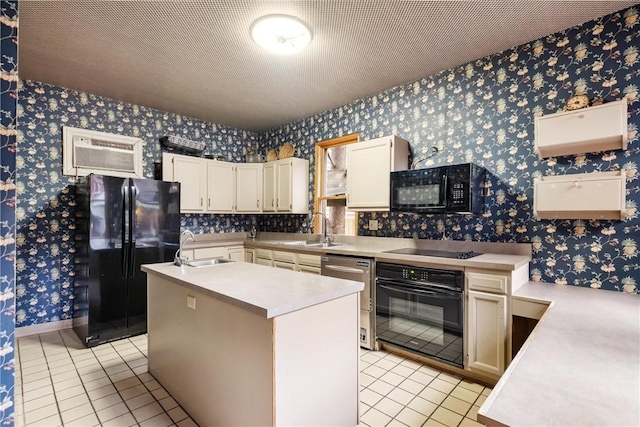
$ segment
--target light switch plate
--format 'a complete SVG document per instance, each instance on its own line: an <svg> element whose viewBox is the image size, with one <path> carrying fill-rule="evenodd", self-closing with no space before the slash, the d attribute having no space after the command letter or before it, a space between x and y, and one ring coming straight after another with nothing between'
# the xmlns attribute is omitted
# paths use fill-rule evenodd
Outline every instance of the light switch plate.
<svg viewBox="0 0 640 427"><path fill-rule="evenodd" d="M378 229L378 220L369 220L369 230L372 231L377 231Z"/></svg>
<svg viewBox="0 0 640 427"><path fill-rule="evenodd" d="M187 307L195 310L196 308L196 298L188 295L187 298Z"/></svg>

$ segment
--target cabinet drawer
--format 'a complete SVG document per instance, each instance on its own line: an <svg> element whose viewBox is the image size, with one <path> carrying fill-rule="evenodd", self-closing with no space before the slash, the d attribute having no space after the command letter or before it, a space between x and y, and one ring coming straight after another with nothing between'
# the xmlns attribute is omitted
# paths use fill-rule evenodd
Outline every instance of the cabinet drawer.
<svg viewBox="0 0 640 427"><path fill-rule="evenodd" d="M547 177L543 177L536 180L534 186L534 212L539 218L548 219L558 218L563 219L623 219L626 213L625 190L626 184L624 172L603 172L599 173L578 174Z"/></svg>
<svg viewBox="0 0 640 427"><path fill-rule="evenodd" d="M535 121L535 146L540 158L591 152L609 150L626 149L627 143L627 100L623 100L609 103L576 111L563 112L545 116L537 117Z"/></svg>
<svg viewBox="0 0 640 427"><path fill-rule="evenodd" d="M255 264L267 266L272 267L273 265L273 261L269 259L260 258L256 258L255 260Z"/></svg>
<svg viewBox="0 0 640 427"><path fill-rule="evenodd" d="M194 249L194 258L197 259L207 258L220 257L227 258L227 247L212 247L210 248L198 248Z"/></svg>
<svg viewBox="0 0 640 427"><path fill-rule="evenodd" d="M259 258L267 259L271 260L272 258L272 251L267 249L256 248L256 257Z"/></svg>
<svg viewBox="0 0 640 427"><path fill-rule="evenodd" d="M320 267L316 267L304 265L298 265L298 271L303 272L305 272L320 275L321 273L321 269Z"/></svg>
<svg viewBox="0 0 640 427"><path fill-rule="evenodd" d="M470 289L498 293L507 293L508 278L505 276L474 272L466 272L469 288Z"/></svg>
<svg viewBox="0 0 640 427"><path fill-rule="evenodd" d="M273 262L273 266L277 268L285 269L295 271L295 264L286 262L274 261Z"/></svg>
<svg viewBox="0 0 640 427"><path fill-rule="evenodd" d="M276 261L280 261L295 264L295 260L296 254L292 252L274 251L273 252L273 260Z"/></svg>
<svg viewBox="0 0 640 427"><path fill-rule="evenodd" d="M548 305L543 303L536 302L523 300L516 298L512 298L512 315L517 316L523 317L531 319L540 319L548 307Z"/></svg>
<svg viewBox="0 0 640 427"><path fill-rule="evenodd" d="M298 254L298 264L302 266L302 265L306 266L319 267L321 266L321 260L320 256L316 255L302 254Z"/></svg>

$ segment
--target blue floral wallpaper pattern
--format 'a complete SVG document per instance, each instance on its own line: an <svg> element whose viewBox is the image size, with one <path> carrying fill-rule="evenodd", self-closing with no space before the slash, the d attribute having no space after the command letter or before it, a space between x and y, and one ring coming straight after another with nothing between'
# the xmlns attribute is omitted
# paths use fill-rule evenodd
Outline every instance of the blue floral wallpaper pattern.
<svg viewBox="0 0 640 427"><path fill-rule="evenodd" d="M361 141L393 133L409 141L416 168L472 161L486 167L490 175L485 185L489 195L487 207L482 215L474 216L360 212L357 234L405 238L438 239L444 234L450 239L501 242L527 242L533 245L533 260L530 265L531 280L637 293L640 280L640 264L637 250L640 227L638 215L640 147L638 143L640 68L640 24L637 7L632 7L520 46L385 91L381 93L267 132L264 136L266 148L274 148L286 141L293 141L302 156L313 160L315 142L359 132ZM539 160L534 150L534 117L562 110L567 99L575 94L586 94L592 100L599 99L605 102L626 98L628 102L628 149ZM629 215L625 221L571 220L539 221L533 215L533 181L534 177L625 169L627 177L627 208ZM368 230L369 219L378 219L380 230ZM433 157L425 159L434 146L444 148Z"/></svg>
<svg viewBox="0 0 640 427"><path fill-rule="evenodd" d="M0 81L0 157L1 161L0 172L0 424L10 426L14 425L14 382L15 360L15 263L15 172L16 121L18 66L17 44L18 38L18 2L2 0L0 4L0 54L1 58Z"/></svg>
<svg viewBox="0 0 640 427"><path fill-rule="evenodd" d="M168 134L206 142L205 153L219 155L228 161L239 162L244 159L243 149L258 144L258 135L181 116L33 81L22 81L19 94L18 109L17 191L17 251L16 258L17 284L16 322L19 327L72 318L74 263L74 201L68 187L74 183L73 177L62 176L62 127L66 125L143 138L144 175L150 178L154 177L154 162L160 162L162 149L159 138ZM181 226L198 233L245 231L248 216L242 215L218 215L186 214L181 217Z"/></svg>
<svg viewBox="0 0 640 427"><path fill-rule="evenodd" d="M61 174L61 127L67 125L137 136L144 138L145 176L153 177L153 163L160 160L162 148L157 139L169 133L207 142L208 154L220 154L230 161L242 161L244 148L257 147L263 152L289 141L295 144L298 156L311 159L309 199L311 205L313 190L314 144L319 141L357 132L363 140L393 133L409 140L418 167L473 161L486 167L492 176L485 185L490 195L486 212L476 217L382 213L359 213L358 234L397 237L439 238L444 234L452 239L533 243L531 279L636 293L640 266L637 260L638 212L639 193L637 166L640 157L638 144L640 65L638 61L638 10L633 7L567 30L383 92L259 135L76 91L32 81L22 82L17 110L18 117L16 238L16 323L21 326L72 318L74 202L67 187L72 181ZM625 97L629 102L629 150L538 160L533 150L533 122L536 115L557 112L573 93L584 93L607 102ZM532 216L533 177L544 175L623 169L628 170L627 198L630 215L625 222L597 221L538 221ZM183 215L182 226L197 232L246 231L248 215ZM308 215L259 215L259 229L265 231L307 232L312 228ZM374 232L367 229L368 219L377 218L382 229ZM420 161L435 145L444 147L435 157Z"/></svg>

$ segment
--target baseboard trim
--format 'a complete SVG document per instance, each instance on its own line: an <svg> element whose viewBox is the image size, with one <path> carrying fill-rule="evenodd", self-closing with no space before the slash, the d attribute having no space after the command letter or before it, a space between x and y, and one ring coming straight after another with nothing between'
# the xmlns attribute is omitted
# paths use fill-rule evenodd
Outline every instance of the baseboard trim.
<svg viewBox="0 0 640 427"><path fill-rule="evenodd" d="M72 328L72 319L65 320L39 324L21 327L16 328L14 334L16 338L57 331Z"/></svg>

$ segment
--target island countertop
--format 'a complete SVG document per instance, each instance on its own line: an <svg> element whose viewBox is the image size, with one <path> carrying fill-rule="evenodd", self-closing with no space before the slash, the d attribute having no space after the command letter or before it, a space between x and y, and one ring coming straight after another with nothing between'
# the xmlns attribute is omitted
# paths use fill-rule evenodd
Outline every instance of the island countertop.
<svg viewBox="0 0 640 427"><path fill-rule="evenodd" d="M215 298L267 318L272 318L361 291L365 287L362 282L353 281L291 271L242 262L228 263L204 267L176 266L172 263L149 264L143 265L141 269L148 274L156 275L172 282L207 294Z"/></svg>

